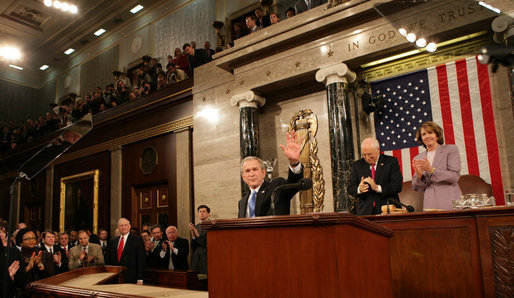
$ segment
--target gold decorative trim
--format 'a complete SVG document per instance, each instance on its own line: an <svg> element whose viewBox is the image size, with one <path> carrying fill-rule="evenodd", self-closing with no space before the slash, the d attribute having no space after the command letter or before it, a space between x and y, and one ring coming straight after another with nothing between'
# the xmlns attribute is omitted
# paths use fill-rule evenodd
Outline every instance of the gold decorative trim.
<svg viewBox="0 0 514 298"><path fill-rule="evenodd" d="M100 171L98 169L65 177L60 178L60 201L59 224L59 230L61 233L64 232L65 225L66 191L66 184L71 183L77 181L93 178L93 233L96 234L98 233L98 209L99 187L99 181Z"/></svg>
<svg viewBox="0 0 514 298"><path fill-rule="evenodd" d="M96 153L121 147L121 146L139 141L160 135L179 130L184 128L193 126L194 120L192 115L191 116L163 124L144 130L102 143L77 151L62 156L52 163L52 166L94 154Z"/></svg>
<svg viewBox="0 0 514 298"><path fill-rule="evenodd" d="M322 212L324 207L325 183L323 176L323 170L318 155L318 143L315 137L317 133L318 126L316 114L307 108L306 110L301 110L292 117L289 126L289 131L294 130L298 131L302 130L306 130L306 133L302 133L303 137L301 147L302 153L300 158L305 167L304 170L304 177L312 178L313 184L313 189L301 192L300 197L302 213L313 212ZM308 151L305 155L303 152L306 145L308 145Z"/></svg>
<svg viewBox="0 0 514 298"><path fill-rule="evenodd" d="M487 43L487 39L481 38L460 44L444 49L438 49L435 54L423 53L407 58L380 65L360 72L359 77L370 81L374 81L393 76L397 76L402 74L453 61L459 58L465 58L473 56L465 53L476 53Z"/></svg>

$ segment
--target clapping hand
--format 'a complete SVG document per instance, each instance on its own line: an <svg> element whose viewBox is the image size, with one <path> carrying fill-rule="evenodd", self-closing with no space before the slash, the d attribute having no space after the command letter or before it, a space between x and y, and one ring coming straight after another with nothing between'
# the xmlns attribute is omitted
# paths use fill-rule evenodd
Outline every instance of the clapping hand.
<svg viewBox="0 0 514 298"><path fill-rule="evenodd" d="M53 260L56 264L60 264L61 262L61 254L60 252L56 252L53 256Z"/></svg>
<svg viewBox="0 0 514 298"><path fill-rule="evenodd" d="M189 230L190 228L191 233L194 237L198 237L200 236L198 230L195 228L194 224L190 223L189 226Z"/></svg>
<svg viewBox="0 0 514 298"><path fill-rule="evenodd" d="M301 150L301 145L303 141L301 137L299 137L295 130L292 130L291 132L287 134L286 141L286 146L280 144L280 148L283 150L284 154L288 159L290 163L290 165L297 165L299 162Z"/></svg>
<svg viewBox="0 0 514 298"><path fill-rule="evenodd" d="M432 171L432 167L427 159L416 159L412 161L413 166L416 172L417 173L430 172Z"/></svg>
<svg viewBox="0 0 514 298"><path fill-rule="evenodd" d="M14 280L14 277L16 273L20 267L19 261L15 261L8 267L9 277L12 279L10 280Z"/></svg>

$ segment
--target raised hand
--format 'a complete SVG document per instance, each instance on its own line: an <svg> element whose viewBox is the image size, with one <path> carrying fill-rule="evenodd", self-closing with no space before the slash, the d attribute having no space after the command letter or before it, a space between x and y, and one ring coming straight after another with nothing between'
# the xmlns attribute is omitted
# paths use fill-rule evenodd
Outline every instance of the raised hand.
<svg viewBox="0 0 514 298"><path fill-rule="evenodd" d="M198 231L192 223L189 224L189 228L191 232L191 234L195 237L199 237L199 233Z"/></svg>
<svg viewBox="0 0 514 298"><path fill-rule="evenodd" d="M359 189L360 193L363 193L368 192L369 188L369 184L365 183L364 179L366 178L362 177L361 176L361 180L359 184Z"/></svg>
<svg viewBox="0 0 514 298"><path fill-rule="evenodd" d="M284 154L288 159L290 163L290 165L297 165L299 162L301 150L301 145L303 141L301 137L300 138L296 132L297 131L292 130L291 132L287 134L286 139L286 146L280 144L280 148L283 150Z"/></svg>
<svg viewBox="0 0 514 298"><path fill-rule="evenodd" d="M61 262L61 254L62 253L58 252L53 255L53 259L55 263L60 264Z"/></svg>

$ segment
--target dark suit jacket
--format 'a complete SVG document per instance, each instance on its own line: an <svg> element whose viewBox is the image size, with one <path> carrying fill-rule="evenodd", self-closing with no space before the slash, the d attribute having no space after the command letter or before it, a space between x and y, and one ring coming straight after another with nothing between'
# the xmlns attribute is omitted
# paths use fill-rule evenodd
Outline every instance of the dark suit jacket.
<svg viewBox="0 0 514 298"><path fill-rule="evenodd" d="M57 266L57 264L53 263L55 264L55 268L56 274L58 274L69 271L68 270L68 259L66 256L66 252L60 246L60 245L55 244L53 247L53 253L56 254L59 252L61 256L61 266ZM43 244L42 249L45 251L49 252Z"/></svg>
<svg viewBox="0 0 514 298"><path fill-rule="evenodd" d="M162 261L160 257L160 253L162 250L162 244L165 240L164 238L160 240L159 241L156 247L156 248L147 255L146 264L147 267L154 268L163 268L163 266Z"/></svg>
<svg viewBox="0 0 514 298"><path fill-rule="evenodd" d="M305 1L306 0L298 0L295 5L296 14L298 14L304 12L308 10L308 7ZM316 7L322 4L327 2L327 0L311 0L311 9Z"/></svg>
<svg viewBox="0 0 514 298"><path fill-rule="evenodd" d="M294 183L303 177L303 166L300 174L295 174L289 169L288 179L286 180L280 177L272 180L271 182L264 181L259 190L256 197L255 214L257 216L264 216L271 215L271 196L276 187L286 183ZM276 194L275 211L275 215L290 215L290 201L298 191L297 189L291 189L289 190L283 190ZM239 209L238 216L240 218L246 217L246 212L248 200L250 193L249 193L240 200L238 204Z"/></svg>
<svg viewBox="0 0 514 298"><path fill-rule="evenodd" d="M178 255L171 253L172 260L173 264L175 270L189 270L188 262L189 248L189 244L188 240L178 237L174 244L174 248L178 248ZM168 247L164 258L161 259L161 268L165 269L169 269L169 260L171 251Z"/></svg>
<svg viewBox="0 0 514 298"><path fill-rule="evenodd" d="M399 200L398 192L401 192L403 180L398 160L394 157L380 154L376 167L375 178L375 183L382 187L382 193L378 193L370 189L369 191L365 193L357 194L358 186L361 180L361 177L371 177L370 165L362 158L354 162L352 167L352 171L348 188L348 192L352 195L358 198L356 210L356 215L367 215L380 213L380 209L382 205L386 205L386 198L393 198ZM377 207L373 208L373 203L374 201ZM373 212L374 208L378 212Z"/></svg>
<svg viewBox="0 0 514 298"><path fill-rule="evenodd" d="M118 262L117 255L117 250L120 236L116 237L109 242L105 259L107 265L121 266L125 266L129 269L123 272L123 283L135 283L139 280L144 280L144 271L146 255L143 241L141 237L130 233L129 234L122 253L120 262Z"/></svg>
<svg viewBox="0 0 514 298"><path fill-rule="evenodd" d="M259 27L265 28L271 25L270 17L269 14L266 14L262 16L262 23L260 19L256 18L256 25Z"/></svg>

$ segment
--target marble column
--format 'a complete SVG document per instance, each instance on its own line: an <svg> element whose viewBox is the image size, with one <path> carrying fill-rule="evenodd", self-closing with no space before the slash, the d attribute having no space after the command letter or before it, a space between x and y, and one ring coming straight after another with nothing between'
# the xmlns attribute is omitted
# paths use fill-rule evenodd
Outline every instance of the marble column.
<svg viewBox="0 0 514 298"><path fill-rule="evenodd" d="M322 67L316 74L316 81L325 83L327 88L327 98L329 129L332 175L333 185L334 211L345 211L349 209L349 195L347 189L351 172L351 166L354 159L354 153L351 114L348 96L348 84L356 80L356 74L348 69L348 67L343 63Z"/></svg>
<svg viewBox="0 0 514 298"><path fill-rule="evenodd" d="M230 99L233 106L238 106L240 110L240 152L241 160L248 156L260 156L260 154L258 120L258 107L263 106L267 100L251 91L247 91L235 95ZM243 195L246 191L246 185L241 181L241 188Z"/></svg>

